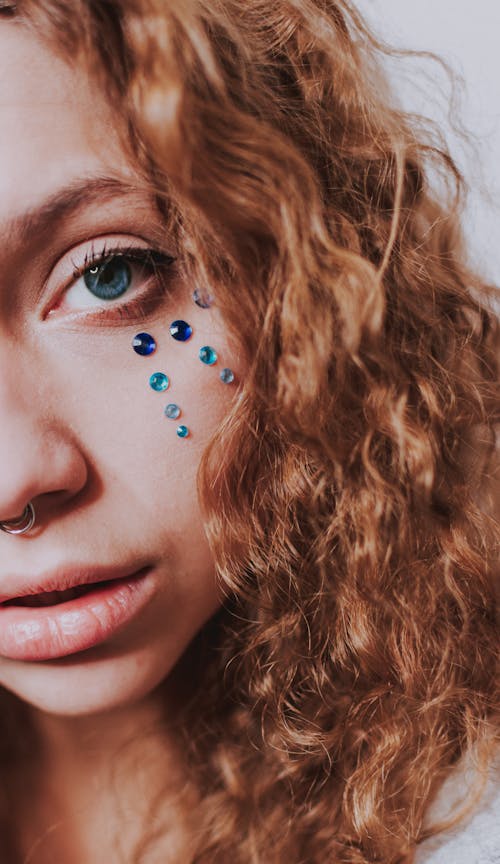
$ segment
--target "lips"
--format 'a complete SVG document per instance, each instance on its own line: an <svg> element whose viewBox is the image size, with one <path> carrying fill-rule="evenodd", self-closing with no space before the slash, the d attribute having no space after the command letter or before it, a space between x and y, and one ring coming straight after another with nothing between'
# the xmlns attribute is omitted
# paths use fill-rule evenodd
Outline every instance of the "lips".
<svg viewBox="0 0 500 864"><path fill-rule="evenodd" d="M84 589L91 585L123 578L137 572L142 568L138 566L126 567L109 566L87 567L83 565L69 565L36 577L26 578L11 576L3 577L0 581L0 605L37 605L36 603L30 604L29 599L38 597L42 598L51 594L57 595L73 589ZM50 605L42 600L42 605Z"/></svg>
<svg viewBox="0 0 500 864"><path fill-rule="evenodd" d="M14 660L48 660L80 652L110 639L140 614L151 601L158 589L158 579L149 566L133 570L103 568L88 570L75 568L50 574L39 580L31 582L0 596L0 655Z"/></svg>
<svg viewBox="0 0 500 864"><path fill-rule="evenodd" d="M106 581L81 585L59 591L48 591L16 597L10 599L3 602L1 606L24 606L36 608L61 604L77 598L84 595L97 586L105 586L111 584L111 579Z"/></svg>

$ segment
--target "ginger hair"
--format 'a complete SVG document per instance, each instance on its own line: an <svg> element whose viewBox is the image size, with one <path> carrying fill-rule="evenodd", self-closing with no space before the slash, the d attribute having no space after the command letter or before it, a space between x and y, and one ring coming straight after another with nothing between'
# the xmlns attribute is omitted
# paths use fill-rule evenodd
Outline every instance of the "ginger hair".
<svg viewBox="0 0 500 864"><path fill-rule="evenodd" d="M436 129L397 107L379 61L384 50L349 0L43 0L19 0L16 14L96 78L109 96L124 136L176 235L187 279L212 293L249 368L230 411L205 452L199 472L199 491L208 535L227 603L200 638L199 687L185 717L193 782L201 792L197 864L281 864L286 861L308 864L411 864L419 842L439 826L425 827L424 818L441 782L465 752L476 752L485 765L498 741L496 590L498 575L494 529L495 431L498 420L498 319L494 309L495 289L469 268L459 223L465 182Z"/></svg>

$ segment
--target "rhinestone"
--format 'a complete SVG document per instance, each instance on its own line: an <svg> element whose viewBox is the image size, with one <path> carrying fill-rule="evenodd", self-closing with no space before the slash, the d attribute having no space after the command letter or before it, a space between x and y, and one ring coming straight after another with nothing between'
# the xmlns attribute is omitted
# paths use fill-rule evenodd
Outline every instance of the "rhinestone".
<svg viewBox="0 0 500 864"><path fill-rule="evenodd" d="M170 419L177 419L180 415L181 411L178 405L174 403L169 403L166 407L164 411L166 417Z"/></svg>
<svg viewBox="0 0 500 864"><path fill-rule="evenodd" d="M213 365L217 360L217 353L211 346L205 346L199 349L199 359L204 363L208 365Z"/></svg>
<svg viewBox="0 0 500 864"><path fill-rule="evenodd" d="M234 374L230 368L224 368L220 373L220 378L223 383L228 384L232 383L234 380Z"/></svg>
<svg viewBox="0 0 500 864"><path fill-rule="evenodd" d="M138 333L132 341L132 345L137 354L144 356L147 356L153 353L156 348L156 343L153 337L147 333Z"/></svg>
<svg viewBox="0 0 500 864"><path fill-rule="evenodd" d="M168 376L161 372L151 374L149 381L150 387L157 392L161 392L165 391L168 387L170 382Z"/></svg>
<svg viewBox="0 0 500 864"><path fill-rule="evenodd" d="M171 334L173 338L179 341L187 341L192 335L193 331L191 326L186 322L182 320L177 320L172 322L169 329Z"/></svg>
<svg viewBox="0 0 500 864"><path fill-rule="evenodd" d="M189 428L184 425L179 425L176 430L178 437L183 438L185 438L189 436Z"/></svg>
<svg viewBox="0 0 500 864"><path fill-rule="evenodd" d="M209 308L212 304L214 299L211 295L207 294L203 294L197 287L193 292L193 299L196 304L201 308Z"/></svg>

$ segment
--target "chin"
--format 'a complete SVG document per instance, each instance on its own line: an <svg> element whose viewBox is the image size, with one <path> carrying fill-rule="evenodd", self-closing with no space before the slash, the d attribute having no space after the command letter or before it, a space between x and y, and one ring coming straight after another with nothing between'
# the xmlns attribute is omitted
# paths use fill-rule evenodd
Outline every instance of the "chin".
<svg viewBox="0 0 500 864"><path fill-rule="evenodd" d="M0 659L0 685L34 708L50 714L61 716L86 716L110 711L131 706L147 697L169 674L177 658L173 658L169 665L163 656L161 664L153 652L147 650L122 656L106 652L101 648L100 653L93 649L60 659L35 663Z"/></svg>

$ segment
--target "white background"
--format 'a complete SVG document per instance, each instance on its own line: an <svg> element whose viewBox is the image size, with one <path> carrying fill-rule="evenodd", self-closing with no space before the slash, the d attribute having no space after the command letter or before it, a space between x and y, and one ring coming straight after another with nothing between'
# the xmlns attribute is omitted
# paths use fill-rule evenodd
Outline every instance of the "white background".
<svg viewBox="0 0 500 864"><path fill-rule="evenodd" d="M355 5L363 13L377 35L395 47L431 51L440 55L464 79L464 89L459 93L461 114L464 126L473 136L472 145L465 145L445 121L449 107L450 89L445 75L431 61L391 61L390 72L395 92L405 108L417 110L445 124L449 146L469 184L470 190L469 201L464 225L470 241L471 260L487 278L500 282L500 0L355 0Z"/></svg>

